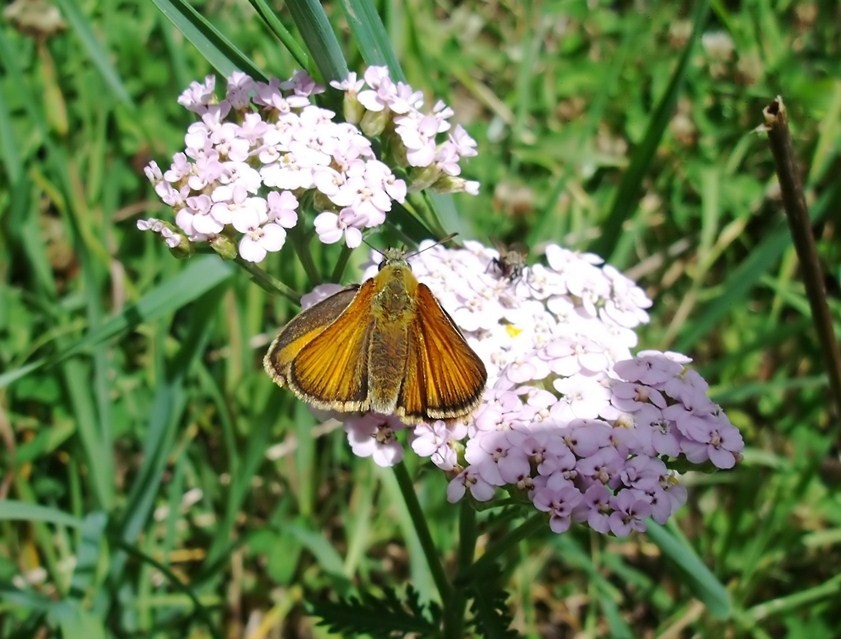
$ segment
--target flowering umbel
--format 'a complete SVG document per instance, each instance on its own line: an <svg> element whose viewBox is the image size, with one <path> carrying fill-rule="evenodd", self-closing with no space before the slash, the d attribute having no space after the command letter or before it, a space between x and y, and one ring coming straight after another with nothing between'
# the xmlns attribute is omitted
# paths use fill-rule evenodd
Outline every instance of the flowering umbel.
<svg viewBox="0 0 841 639"><path fill-rule="evenodd" d="M551 244L545 248L546 263L527 267L475 242L466 242L463 250L425 244L411 262L415 275L432 289L486 365L490 381L480 405L467 422L421 424L410 429L394 416L373 414L342 416L353 453L388 467L403 460L405 433L413 451L449 475L448 500L455 502L467 496L485 502L504 490L512 498L547 514L552 531L563 532L574 522L617 536L644 529L648 517L663 524L687 497L672 461L730 469L739 460L745 443L721 409L708 398L706 382L689 367L685 355L652 351L630 352L638 344L634 329L647 321L650 302L641 289L595 255L576 253ZM479 184L460 178L460 159L475 155L475 142L460 126L451 127L452 110L440 101L424 112L422 95L404 83L391 81L384 67L370 67L359 80L354 73L332 87L343 92L343 121L313 101L324 89L300 72L287 81L258 82L238 72L229 77L224 99L215 99L213 77L192 85L178 101L200 118L187 129L184 148L164 172L153 162L145 169L160 199L174 210L174 223L153 219L138 221L138 228L158 233L174 253L189 255L195 243L206 243L223 257L258 262L285 244L287 230L306 222L309 213L320 242L359 246L363 230L383 225L395 202L402 203L409 192L425 188L476 194ZM323 285L302 298L305 307L336 291L336 285ZM377 272L373 262L366 277Z"/></svg>
<svg viewBox="0 0 841 639"><path fill-rule="evenodd" d="M347 420L345 426L354 451L388 467L404 456L396 434L407 429L412 450L449 474L448 499L456 502L469 493L476 501L490 501L500 489L548 514L552 531L563 532L575 521L600 532L624 535L645 529L646 518L663 524L686 499L686 490L668 463L682 457L691 464L730 468L737 462L744 445L740 433L707 395L707 383L687 366L689 359L677 353L646 351L631 355L636 343L634 328L648 321L649 298L627 278L592 254L578 254L552 244L545 249L547 264L520 268L514 276L496 267L499 253L472 241L462 250L424 244L412 261L414 273L431 287L487 365L490 381L481 405L467 423L446 424L440 421L408 429L392 417L372 415Z"/></svg>
<svg viewBox="0 0 841 639"><path fill-rule="evenodd" d="M423 95L404 83L390 81L385 67L370 67L360 80L353 73L333 87L344 92L346 122L337 121L335 113L316 104L313 99L325 90L301 71L287 81L257 82L239 71L231 75L223 100L215 97L215 78L209 75L203 83L194 83L179 97L179 103L199 117L185 132L185 149L174 156L170 168L164 171L154 161L144 169L160 199L174 210L174 226L157 219L141 220L137 228L160 233L170 248L185 248L189 243L206 242L224 257L238 256L255 263L283 247L288 229L302 223L303 211L311 211L317 238L328 244L344 241L351 248L361 244L363 230L382 225L394 202L403 203L408 191L429 187L444 191L478 192L478 184L459 178L459 159L475 155L475 141L460 127L449 124L453 111L440 101L428 112L422 111ZM377 158L372 139L386 152Z"/></svg>

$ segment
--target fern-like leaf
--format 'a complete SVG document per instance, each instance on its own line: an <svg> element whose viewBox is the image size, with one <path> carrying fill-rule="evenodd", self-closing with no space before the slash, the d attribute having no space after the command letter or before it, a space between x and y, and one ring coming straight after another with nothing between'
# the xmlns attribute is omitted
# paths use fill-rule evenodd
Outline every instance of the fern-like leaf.
<svg viewBox="0 0 841 639"><path fill-rule="evenodd" d="M488 639L521 639L522 635L510 627L514 621L508 605L508 594L501 585L501 573L497 566L497 570L471 585L470 590L472 597L471 611L472 615L471 625L475 627L478 636Z"/></svg>
<svg viewBox="0 0 841 639"><path fill-rule="evenodd" d="M439 636L441 609L437 604L421 602L419 593L409 585L406 590L405 598L401 599L394 589L388 588L378 595L364 592L358 597L350 596L335 602L323 601L312 604L310 614L319 618L318 625L326 626L329 631L345 636L355 636L366 634L377 639L389 639L397 637L414 636L420 638L430 638Z"/></svg>

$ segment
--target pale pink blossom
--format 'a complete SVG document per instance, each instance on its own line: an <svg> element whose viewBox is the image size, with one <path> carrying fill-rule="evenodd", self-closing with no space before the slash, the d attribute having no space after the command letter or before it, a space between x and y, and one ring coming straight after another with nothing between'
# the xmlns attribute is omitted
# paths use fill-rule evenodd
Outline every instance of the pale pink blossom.
<svg viewBox="0 0 841 639"><path fill-rule="evenodd" d="M316 235L327 244L343 240L350 248L360 245L363 231L383 225L392 209L393 202L404 203L410 187L394 170L406 175L405 149L379 159L375 149L385 147L383 141L370 138L352 121L342 121L334 112L314 103L323 89L304 73L297 70L289 80L257 81L238 71L229 77L223 99L216 96L214 76L190 85L178 101L196 114L197 120L188 126L184 136L184 150L175 153L166 171L151 162L145 172L161 200L173 208L177 224L188 242L211 242L216 249L220 235L233 238L248 254L249 261L278 249L285 239L285 231L302 223L316 225ZM360 93L369 108L381 111L381 121L370 128L381 132L392 117L408 117L429 122L430 148L435 153L436 135L448 129L452 111L442 103L423 113L423 94L406 84L390 80L386 67L369 67L361 81L355 74L332 86L345 90L352 103ZM242 209L254 207L253 197L264 201L267 218L254 221L250 212L237 224ZM466 156L472 147L459 131L451 140L459 139ZM211 198L212 207L199 198Z"/></svg>
<svg viewBox="0 0 841 639"><path fill-rule="evenodd" d="M404 453L403 446L395 436L396 432L403 429L404 425L395 417L371 413L356 417L352 417L345 422L345 428L351 448L356 455L362 457L371 457L376 464L383 467L389 467L398 463L403 459Z"/></svg>

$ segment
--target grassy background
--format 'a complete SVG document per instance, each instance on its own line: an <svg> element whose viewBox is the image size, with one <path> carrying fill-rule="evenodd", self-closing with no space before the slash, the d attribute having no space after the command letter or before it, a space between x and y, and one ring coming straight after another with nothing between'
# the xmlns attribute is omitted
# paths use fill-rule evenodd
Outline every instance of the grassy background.
<svg viewBox="0 0 841 639"><path fill-rule="evenodd" d="M315 600L412 583L426 600L435 592L392 475L352 456L341 432L314 431L315 420L301 404L272 385L258 363L276 328L295 311L213 256L178 262L154 239L134 229L138 216L165 215L141 172L150 158L167 164L191 118L174 101L181 90L213 69L151 3L59 0L64 29L37 37L5 20L0 31L0 383L0 499L0 539L0 637L132 636L227 637L329 637L304 611ZM382 2L381 13L406 76L413 85L448 101L479 143L480 155L469 163L466 175L483 183L481 196L455 199L466 236L526 242L535 258L545 241L598 252L638 280L656 302L640 346L689 353L748 442L744 463L731 472L688 477L690 500L677 519L678 528L732 597L731 607L717 611L700 603L692 580L647 536L612 541L582 530L533 538L506 565L516 628L527 637L837 637L841 589L841 510L837 420L831 420L826 383L764 136L753 132L769 99L782 93L789 110L833 308L838 318L841 115L841 13L836 2L713 2L703 31L729 34L735 49L726 60L699 43L688 59L674 110L657 111L692 31L692 3L567 1L434 3ZM298 65L244 2L218 0L194 5L267 74L285 77ZM448 562L457 539L457 519L444 498L445 477L417 468L417 491ZM307 289L304 274L284 249L266 268L300 290ZM327 8L352 70L364 66L337 7ZM326 249L319 258L327 273L339 253Z"/></svg>

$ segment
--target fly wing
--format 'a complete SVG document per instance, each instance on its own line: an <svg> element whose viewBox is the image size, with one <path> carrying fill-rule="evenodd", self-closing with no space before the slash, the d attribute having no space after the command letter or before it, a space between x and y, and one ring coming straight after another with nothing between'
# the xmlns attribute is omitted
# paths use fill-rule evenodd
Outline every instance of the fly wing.
<svg viewBox="0 0 841 639"><path fill-rule="evenodd" d="M293 361L303 347L310 343L346 310L357 294L359 286L355 285L346 288L317 303L303 311L286 324L268 350L263 361L266 372L280 386L286 385L289 369Z"/></svg>
<svg viewBox="0 0 841 639"><path fill-rule="evenodd" d="M407 372L398 406L410 421L437 419L457 419L467 416L477 405L485 388L487 373L483 362L470 347L450 316L438 302L427 286L419 283L417 291L417 312L411 327Z"/></svg>
<svg viewBox="0 0 841 639"><path fill-rule="evenodd" d="M289 387L308 402L319 408L348 412L366 410L368 402L368 350L373 322L371 307L375 281L369 280L363 284L347 307L329 324L300 347L294 356L288 369L287 382Z"/></svg>

